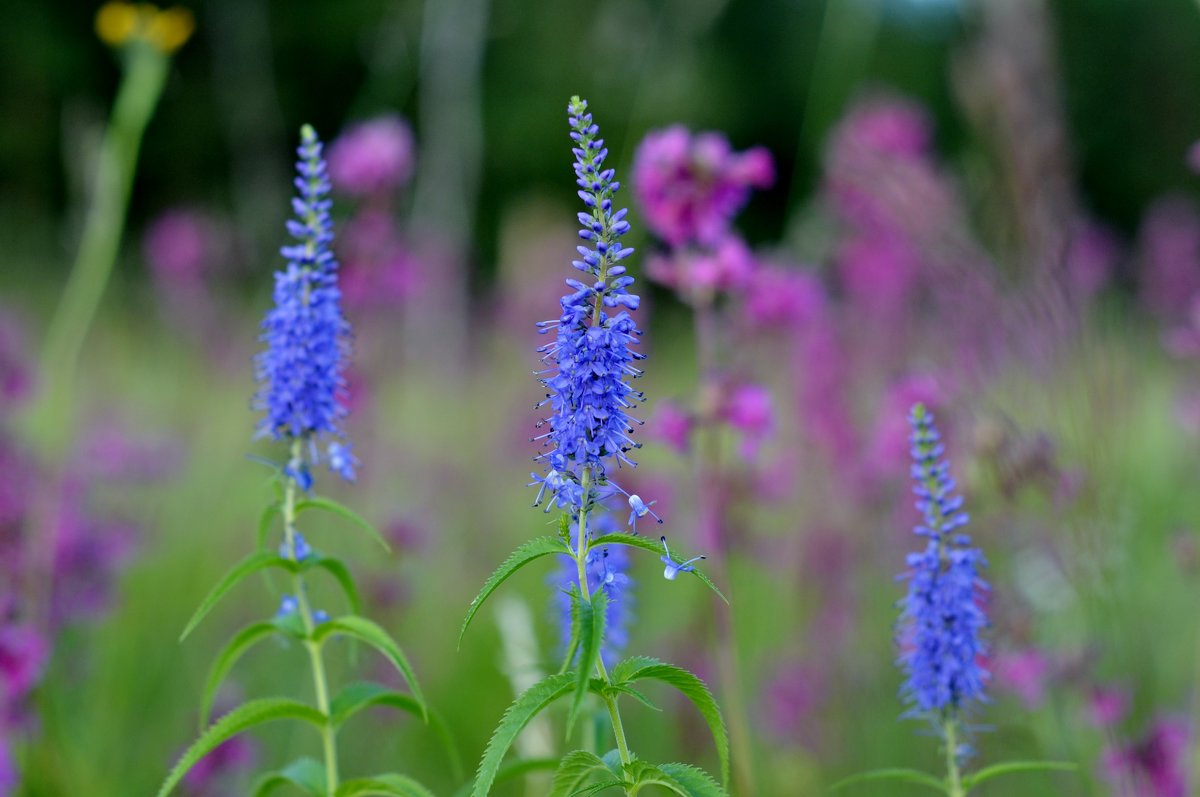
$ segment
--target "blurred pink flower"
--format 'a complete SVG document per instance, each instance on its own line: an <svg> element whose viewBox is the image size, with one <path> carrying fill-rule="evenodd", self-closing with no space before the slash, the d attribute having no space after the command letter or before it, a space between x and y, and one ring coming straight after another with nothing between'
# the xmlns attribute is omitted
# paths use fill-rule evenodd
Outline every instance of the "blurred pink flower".
<svg viewBox="0 0 1200 797"><path fill-rule="evenodd" d="M1190 730L1185 720L1171 717L1159 717L1153 723L1144 737L1140 740L1107 750L1103 757L1103 774L1119 797L1188 797L1189 748Z"/></svg>
<svg viewBox="0 0 1200 797"><path fill-rule="evenodd" d="M6 625L0 629L0 714L0 724L19 723L29 695L41 679L50 651L49 642L32 627L20 625Z"/></svg>
<svg viewBox="0 0 1200 797"><path fill-rule="evenodd" d="M826 298L824 290L818 277L810 271L779 266L763 266L754 270L747 284L741 309L745 320L752 329L779 328L806 324L825 310Z"/></svg>
<svg viewBox="0 0 1200 797"><path fill-rule="evenodd" d="M1117 687L1095 687L1088 697L1088 714L1089 720L1093 726L1101 729L1111 727L1122 721L1128 712L1130 701L1129 693L1125 690Z"/></svg>
<svg viewBox="0 0 1200 797"><path fill-rule="evenodd" d="M1188 312L1193 299L1200 291L1200 211L1190 199L1176 195L1159 199L1145 213L1138 233L1137 256L1141 286L1141 297L1148 309L1169 319L1178 319Z"/></svg>
<svg viewBox="0 0 1200 797"><path fill-rule="evenodd" d="M89 516L87 505L88 493L80 478L69 478L64 487L57 514L58 528L55 543L52 607L52 618L59 625L95 619L107 611L114 592L116 577L132 556L136 542L136 528L130 524Z"/></svg>
<svg viewBox="0 0 1200 797"><path fill-rule="evenodd" d="M231 738L221 744L199 761L184 777L184 785L187 793L193 797L219 797L232 793L233 782L253 767L257 757L257 749L254 741L243 735L238 735Z"/></svg>
<svg viewBox="0 0 1200 797"><path fill-rule="evenodd" d="M394 114L375 118L352 126L342 133L329 147L328 160L330 177L335 189L353 196L368 196L394 190L405 184L412 174L414 163L414 144L411 130L404 120Z"/></svg>
<svg viewBox="0 0 1200 797"><path fill-rule="evenodd" d="M875 413L877 420L872 435L868 460L872 469L880 476L902 476L907 474L906 464L910 457L909 428L908 415L914 404L922 403L936 413L945 403L945 392L935 375L927 373L919 373L906 376L892 383L887 389Z"/></svg>
<svg viewBox="0 0 1200 797"><path fill-rule="evenodd" d="M394 310L398 304L417 293L420 286L420 264L407 246L391 213L386 209L365 208L347 222L337 243L338 254L342 261L339 282L346 305L355 310L374 308Z"/></svg>
<svg viewBox="0 0 1200 797"><path fill-rule="evenodd" d="M732 388L725 396L718 411L719 418L742 434L740 453L747 459L753 459L762 443L769 437L774 427L774 414L771 394L764 386L752 384L740 384Z"/></svg>
<svg viewBox="0 0 1200 797"><path fill-rule="evenodd" d="M928 115L918 103L889 95L877 95L855 103L839 124L833 142L835 159L852 159L880 155L904 159L920 159L930 155L932 140L932 126Z"/></svg>
<svg viewBox="0 0 1200 797"><path fill-rule="evenodd" d="M212 263L213 247L211 243L213 231L209 220L197 210L177 208L162 213L151 222L142 239L142 253L155 278L161 282L190 285L199 283Z"/></svg>
<svg viewBox="0 0 1200 797"><path fill-rule="evenodd" d="M15 317L0 308L0 417L20 405L32 392L35 368L27 353L28 349L22 327Z"/></svg>
<svg viewBox="0 0 1200 797"><path fill-rule="evenodd" d="M828 693L827 679L820 668L808 662L786 662L778 666L767 682L762 695L762 702L768 725L773 733L785 740L797 741L811 748L818 742L819 735L815 727L814 715L820 710Z"/></svg>
<svg viewBox="0 0 1200 797"><path fill-rule="evenodd" d="M719 133L692 133L682 126L675 126L648 133L638 147L633 168L634 194L649 228L674 248L690 244L715 245L726 232L733 218L748 200L752 188L767 188L774 182L774 168L770 154L760 147L738 153L733 151L727 139Z"/></svg>
<svg viewBox="0 0 1200 797"><path fill-rule="evenodd" d="M1034 649L1002 653L995 656L991 661L991 669L996 685L1016 695L1029 711L1037 708L1044 702L1046 684L1052 669L1052 665L1046 654Z"/></svg>
<svg viewBox="0 0 1200 797"><path fill-rule="evenodd" d="M16 789L20 784L20 778L8 739L0 734L0 797L9 797L14 794Z"/></svg>
<svg viewBox="0 0 1200 797"><path fill-rule="evenodd" d="M647 273L650 278L674 290L684 298L696 301L708 301L717 294L738 292L749 283L755 267L754 256L745 242L735 235L724 235L706 249L681 249L651 258L647 265Z"/></svg>
<svg viewBox="0 0 1200 797"><path fill-rule="evenodd" d="M693 416L673 401L662 401L657 403L653 416L647 426L647 433L650 438L664 443L680 454L686 454L690 448L690 439L694 424Z"/></svg>
<svg viewBox="0 0 1200 797"><path fill-rule="evenodd" d="M1067 284L1073 296L1082 299L1091 298L1109 281L1115 272L1118 261L1122 254L1121 245L1113 231L1098 222L1083 218L1075 226L1068 245L1065 262Z"/></svg>

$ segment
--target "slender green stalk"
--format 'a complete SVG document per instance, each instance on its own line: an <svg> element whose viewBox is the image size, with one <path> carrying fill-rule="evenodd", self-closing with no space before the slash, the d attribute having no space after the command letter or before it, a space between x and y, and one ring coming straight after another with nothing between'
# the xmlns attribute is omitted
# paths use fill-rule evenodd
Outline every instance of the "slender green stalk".
<svg viewBox="0 0 1200 797"><path fill-rule="evenodd" d="M323 748L326 777L326 786L328 797L334 797L339 785L335 727L329 722L330 712L329 693L326 674L320 647L316 642L312 641L312 635L316 625L306 593L303 576L297 572L293 577L293 584L299 615L302 621L306 638L304 643L310 658L317 708L327 719L322 729ZM292 558L296 559L295 536L295 510L297 486L294 478L289 477L286 484L283 506L283 516L286 545ZM302 441L297 440L292 443L292 460L300 460Z"/></svg>
<svg viewBox="0 0 1200 797"><path fill-rule="evenodd" d="M949 797L965 797L966 793L963 787L958 762L957 723L956 719L948 719L944 721L946 766L947 772L947 786Z"/></svg>
<svg viewBox="0 0 1200 797"><path fill-rule="evenodd" d="M40 576L34 579L30 603L36 625L49 624L49 599L53 586L53 562L59 524L57 507L62 480L62 462L74 436L75 419L74 404L77 363L117 257L142 137L161 95L170 61L169 56L146 41L133 41L125 49L126 67L100 147L79 249L60 302L51 321L42 355L43 389L24 424L46 460L46 472L34 499L32 528L39 530L30 543L31 568Z"/></svg>
<svg viewBox="0 0 1200 797"><path fill-rule="evenodd" d="M586 602L591 599L586 570L586 560L589 540L586 530L588 499L591 486L591 471L589 467L583 467L581 483L583 497L579 511L576 553L577 570L582 600ZM627 765L632 762L616 697L605 694L605 700L622 764ZM601 655L597 657L596 666L599 677L607 684L612 683ZM626 794L630 795L630 791L626 789Z"/></svg>
<svg viewBox="0 0 1200 797"><path fill-rule="evenodd" d="M73 393L72 383L80 353L96 314L116 260L125 224L130 195L143 135L161 96L170 63L169 56L147 42L134 41L125 48L126 68L98 154L94 182L78 250L66 287L49 328L42 363L47 380L40 417L54 420L37 431L48 436L69 415ZM68 430L58 438L64 440L71 438Z"/></svg>

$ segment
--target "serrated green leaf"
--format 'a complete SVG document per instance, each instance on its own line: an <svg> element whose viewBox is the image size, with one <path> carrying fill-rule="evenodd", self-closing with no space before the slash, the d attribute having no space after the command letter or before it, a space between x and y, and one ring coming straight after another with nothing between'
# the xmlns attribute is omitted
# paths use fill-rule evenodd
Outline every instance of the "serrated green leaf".
<svg viewBox="0 0 1200 797"><path fill-rule="evenodd" d="M268 552L268 535L275 519L281 515L282 509L280 503L276 502L267 506L263 511L260 517L256 533L256 546L258 550Z"/></svg>
<svg viewBox="0 0 1200 797"><path fill-rule="evenodd" d="M585 603L580 597L576 596L577 605L579 613L579 655L576 667L576 682L567 722L567 737L571 734L599 656L603 642L608 601L605 589L598 589L592 594L590 603Z"/></svg>
<svg viewBox="0 0 1200 797"><path fill-rule="evenodd" d="M473 618L486 599L494 592L497 587L522 567L543 556L554 554L571 554L569 548L558 539L553 537L540 537L525 542L512 553L487 580L480 592L471 603L459 634L459 647L466 631Z"/></svg>
<svg viewBox="0 0 1200 797"><path fill-rule="evenodd" d="M556 770L560 762L557 758L545 758L541 759L532 759L516 760L504 765L497 772L493 782L497 784L536 772L552 772ZM466 784L454 793L454 797L470 797L473 782Z"/></svg>
<svg viewBox="0 0 1200 797"><path fill-rule="evenodd" d="M315 497L302 500L296 503L295 512L297 516L310 509L319 509L339 516L364 531L387 552L391 553L391 548L383 536L364 518L352 510L337 502L323 497Z"/></svg>
<svg viewBox="0 0 1200 797"><path fill-rule="evenodd" d="M624 545L649 551L657 554L661 557L668 554L661 542L636 535L623 532L615 532L599 536L590 542L590 547L598 547L609 544ZM728 605L729 601L715 584L704 574L698 569L694 568L685 572L696 576L710 589Z"/></svg>
<svg viewBox="0 0 1200 797"><path fill-rule="evenodd" d="M352 614L360 614L362 610L362 602L353 578L347 566L337 558L321 555L314 555L302 562L305 569L319 568L325 570L338 582L346 597Z"/></svg>
<svg viewBox="0 0 1200 797"><path fill-rule="evenodd" d="M568 672L548 676L532 686L519 696L505 713L487 745L479 766L471 792L472 797L486 797L496 780L504 757L514 741L531 719L556 700L570 693L575 685L576 673ZM597 679L592 679L590 689L597 694L602 694L604 684Z"/></svg>
<svg viewBox="0 0 1200 797"><path fill-rule="evenodd" d="M581 599L579 595L577 586L572 585L570 589L560 590L570 598L570 637L559 673L568 672L578 653L581 635L581 627L582 619L580 615Z"/></svg>
<svg viewBox="0 0 1200 797"><path fill-rule="evenodd" d="M219 719L205 731L184 753L168 775L158 793L158 797L166 797L179 783L187 772L206 755L229 739L246 730L265 723L288 719L302 720L322 729L327 719L321 712L305 704L290 699L267 698L250 701L236 708Z"/></svg>
<svg viewBox="0 0 1200 797"><path fill-rule="evenodd" d="M692 797L728 797L726 790L710 775L700 768L685 764L677 763L667 763L658 766L658 770L670 778L675 786L684 789L679 793Z"/></svg>
<svg viewBox="0 0 1200 797"><path fill-rule="evenodd" d="M387 797L435 797L428 789L413 778L398 774L390 773L367 778L345 781L336 791L336 797L367 797L371 795Z"/></svg>
<svg viewBox="0 0 1200 797"><path fill-rule="evenodd" d="M273 567L278 567L291 572L296 572L298 565L294 562L269 552L260 551L244 559L227 572L204 599L187 624L179 639L183 641L195 628L227 592L249 575Z"/></svg>
<svg viewBox="0 0 1200 797"><path fill-rule="evenodd" d="M709 689L701 679L684 669L647 657L634 657L617 664L612 673L613 685L624 686L646 679L657 680L673 686L692 702L701 713L708 725L716 746L720 764L722 782L727 784L730 776L729 743L726 728L719 708Z"/></svg>
<svg viewBox="0 0 1200 797"><path fill-rule="evenodd" d="M886 780L896 780L924 785L945 794L949 793L945 784L942 780L919 770L900 768L884 768L854 775L839 781L829 787L831 791L841 789L851 785Z"/></svg>
<svg viewBox="0 0 1200 797"><path fill-rule="evenodd" d="M324 765L312 758L304 757L294 761L283 769L277 772L266 773L257 780L251 791L253 797L266 797L279 786L292 785L315 797L322 797L326 790L326 777Z"/></svg>
<svg viewBox="0 0 1200 797"><path fill-rule="evenodd" d="M577 793L581 787L589 778L592 774L598 771L610 776L611 773L603 760L590 751L576 750L564 756L556 772L549 797L568 797Z"/></svg>
<svg viewBox="0 0 1200 797"><path fill-rule="evenodd" d="M623 788L629 785L625 781L619 780L611 780L589 786L574 792L571 797L582 797L585 795L595 794L611 788Z"/></svg>
<svg viewBox="0 0 1200 797"><path fill-rule="evenodd" d="M342 688L330 703L331 723L338 728L361 710L374 706L384 706L407 712L419 718L423 718L422 705L412 696L374 683L363 682L350 684ZM464 774L460 755L447 726L437 713L429 710L429 723L443 745L454 778L459 781Z"/></svg>
<svg viewBox="0 0 1200 797"><path fill-rule="evenodd" d="M1014 761L1001 763L989 766L964 778L963 783L965 788L970 789L982 782L998 776L1013 773L1064 771L1075 771L1079 768L1076 764L1069 762Z"/></svg>
<svg viewBox="0 0 1200 797"><path fill-rule="evenodd" d="M648 708L661 713L662 709L652 702L641 692L626 685L612 686L609 691L613 694L622 694L629 695Z"/></svg>
<svg viewBox="0 0 1200 797"><path fill-rule="evenodd" d="M389 660L405 680L413 696L421 708L423 718L428 721L428 709L414 672L407 658L399 646L382 627L370 620L356 615L348 615L332 619L317 626L313 633L313 640L321 645L330 637L337 634L343 634L359 640L373 647Z"/></svg>
<svg viewBox="0 0 1200 797"><path fill-rule="evenodd" d="M276 633L283 633L283 629L275 622L263 622L250 625L239 632L222 648L210 669L202 694L200 709L200 725L202 729L208 725L211 706L219 688L228 673L240 658L245 653L257 642Z"/></svg>

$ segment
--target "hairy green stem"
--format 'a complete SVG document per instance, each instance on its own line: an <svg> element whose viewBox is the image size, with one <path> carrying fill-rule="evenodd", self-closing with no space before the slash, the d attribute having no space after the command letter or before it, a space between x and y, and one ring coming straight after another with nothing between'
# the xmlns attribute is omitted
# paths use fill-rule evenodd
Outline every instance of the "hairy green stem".
<svg viewBox="0 0 1200 797"><path fill-rule="evenodd" d="M582 470L581 484L583 497L578 517L578 528L576 552L577 571L582 600L586 602L592 600L586 572L586 559L589 548L589 536L586 531L587 527L588 505L591 486L591 469L585 466ZM604 696L622 764L627 765L632 762L616 697L608 694ZM607 684L612 684L602 656L598 654L596 662L597 674ZM630 792L626 787L625 791L628 796Z"/></svg>
<svg viewBox="0 0 1200 797"><path fill-rule="evenodd" d="M947 718L944 722L946 767L947 771L947 786L949 797L965 797L966 793L963 787L958 763L957 720Z"/></svg>
<svg viewBox="0 0 1200 797"><path fill-rule="evenodd" d="M336 731L330 720L330 703L327 679L320 646L312 638L316 624L307 597L303 577L300 573L294 573L293 584L299 615L302 621L306 637L304 644L310 658L317 708L327 719L322 728L322 735L326 780L327 797L334 797L339 784L336 742ZM295 527L297 485L294 478L289 477L286 483L282 514L284 523L286 547L292 560L296 560ZM293 462L300 461L302 441L297 440L292 443L291 457Z"/></svg>

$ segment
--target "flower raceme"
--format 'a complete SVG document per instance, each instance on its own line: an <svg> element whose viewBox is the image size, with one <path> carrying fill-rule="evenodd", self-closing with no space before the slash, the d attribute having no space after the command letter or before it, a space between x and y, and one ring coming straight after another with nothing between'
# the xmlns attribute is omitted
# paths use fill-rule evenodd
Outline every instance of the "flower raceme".
<svg viewBox="0 0 1200 797"><path fill-rule="evenodd" d="M548 368L540 373L548 395L538 406L550 405L552 412L539 426L549 423L550 431L533 440L543 440L548 451L534 458L548 466L545 475L531 474L539 490L534 504L540 503L547 493L558 508L577 511L618 493L628 495L610 477L609 466L636 465L626 454L641 445L631 438L634 420L627 413L645 397L628 383L643 372L633 364L645 357L631 348L642 334L628 311L638 309L639 297L626 291L634 281L620 263L634 251L620 245L620 239L630 228L625 209L613 210L613 196L620 187L613 169L603 166L608 153L584 101L575 99L569 108L578 192L589 212L579 212L579 236L587 245L578 246L581 259L572 262L587 280L567 279L571 292L560 299L561 317L538 324L540 333L556 332L556 339L538 350Z"/></svg>
<svg viewBox="0 0 1200 797"><path fill-rule="evenodd" d="M969 536L957 531L968 523L968 515L962 511L963 498L955 494L955 487L932 414L920 403L910 413L914 490L924 522L913 530L927 540L924 550L908 555L908 592L902 603L902 654L899 661L907 677L902 691L914 714L955 717L972 702L984 699L984 684L989 676L978 660L986 650L980 634L988 623L979 603L980 593L987 588L978 571L986 564L980 550L972 546Z"/></svg>
<svg viewBox="0 0 1200 797"><path fill-rule="evenodd" d="M327 170L322 154L322 146L311 126L303 127L295 184L299 195L292 200L296 218L288 221L287 229L296 242L281 249L288 265L275 275L274 306L263 321L261 339L267 346L255 361L260 388L254 405L265 413L257 429L260 436L309 442L307 456L315 463L319 458L315 440L323 435L338 438L328 446L329 465L346 480L353 480L356 461L347 442L343 442L340 423L346 412L343 402L345 389L343 371L349 344L350 328L341 311L336 261L330 247L333 239ZM307 481L307 461L288 463L302 481Z"/></svg>

